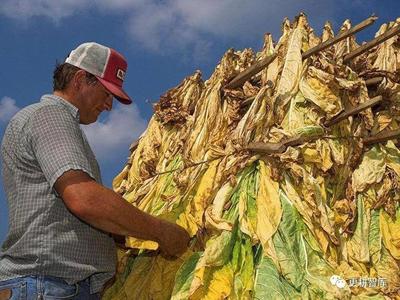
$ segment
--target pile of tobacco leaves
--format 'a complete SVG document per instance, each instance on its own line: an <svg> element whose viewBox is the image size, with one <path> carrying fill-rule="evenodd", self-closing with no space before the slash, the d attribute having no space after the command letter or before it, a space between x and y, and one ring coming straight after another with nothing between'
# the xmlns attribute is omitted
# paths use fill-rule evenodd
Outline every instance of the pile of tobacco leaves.
<svg viewBox="0 0 400 300"><path fill-rule="evenodd" d="M125 249L119 250L119 264L115 282L105 293L103 299L400 299L400 154L397 137L380 139L374 138L399 130L400 112L400 39L397 34L346 63L343 58L359 47L353 35L305 59L301 54L335 36L330 23L326 23L321 37L316 36L305 15L301 13L294 21L284 20L281 38L274 44L271 34L266 34L263 49L256 53L249 49L241 51L228 50L208 80L203 81L200 70L189 76L176 87L167 91L154 106L154 113L146 130L132 149L128 163L115 179L112 187L130 203L144 211L183 226L192 236L191 247L177 259L164 258L159 252L157 243L128 237ZM277 54L270 64L238 87L227 88L229 82L239 74L272 54ZM379 99L377 103L350 114L338 121L339 116L372 100ZM400 24L399 20L380 26L377 37ZM350 21L346 20L337 35L352 28ZM378 77L378 82L368 85L368 80Z"/></svg>

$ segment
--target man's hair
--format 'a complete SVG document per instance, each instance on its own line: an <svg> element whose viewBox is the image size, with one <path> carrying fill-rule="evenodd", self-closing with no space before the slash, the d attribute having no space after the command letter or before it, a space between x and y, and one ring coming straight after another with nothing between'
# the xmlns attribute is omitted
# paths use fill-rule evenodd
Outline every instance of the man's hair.
<svg viewBox="0 0 400 300"><path fill-rule="evenodd" d="M68 85L72 79L76 72L80 70L80 68L74 66L68 63L56 63L56 66L53 73L53 90L56 91L61 91L65 89ZM93 74L86 72L86 82L89 84L95 84L97 81L97 79Z"/></svg>

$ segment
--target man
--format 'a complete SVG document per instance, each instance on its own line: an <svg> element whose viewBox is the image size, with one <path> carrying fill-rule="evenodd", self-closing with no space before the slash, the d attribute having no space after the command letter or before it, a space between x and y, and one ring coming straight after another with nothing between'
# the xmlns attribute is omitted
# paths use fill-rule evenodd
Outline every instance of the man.
<svg viewBox="0 0 400 300"><path fill-rule="evenodd" d="M115 274L116 250L111 234L130 236L158 242L161 251L170 256L178 255L186 250L189 240L188 233L179 226L148 215L129 204L120 195L101 185L100 171L94 155L79 124L89 124L95 122L102 111L111 110L113 97L125 104L133 102L122 88L127 65L122 55L112 49L96 43L84 43L71 52L65 63L57 66L54 72L54 91L52 95L44 95L40 102L24 108L13 117L6 129L1 147L4 186L9 206L9 232L0 252L0 299L98 299L103 286Z"/></svg>

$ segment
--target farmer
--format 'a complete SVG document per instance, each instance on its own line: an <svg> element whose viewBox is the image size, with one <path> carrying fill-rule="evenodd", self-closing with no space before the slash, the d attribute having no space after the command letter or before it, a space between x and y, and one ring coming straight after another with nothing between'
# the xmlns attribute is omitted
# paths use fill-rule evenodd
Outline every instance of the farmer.
<svg viewBox="0 0 400 300"><path fill-rule="evenodd" d="M38 299L50 297L68 299L98 299L104 284L113 277L116 267L116 247L112 235L129 236L157 242L164 253L169 256L179 255L186 250L189 240L189 234L179 226L144 213L127 202L118 194L102 185L98 163L79 124L94 124L101 112L112 110L113 97L125 105L133 102L122 88L127 66L124 57L113 49L96 43L84 43L71 52L63 64L57 66L53 75L54 93L42 96L40 101L21 110L11 120L5 132L1 147L2 171L5 191L9 207L9 231L0 251L0 299Z"/></svg>

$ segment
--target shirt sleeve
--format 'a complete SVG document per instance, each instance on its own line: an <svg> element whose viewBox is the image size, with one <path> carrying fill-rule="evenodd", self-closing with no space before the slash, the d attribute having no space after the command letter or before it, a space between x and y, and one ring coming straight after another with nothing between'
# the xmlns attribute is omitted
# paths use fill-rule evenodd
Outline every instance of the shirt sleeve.
<svg viewBox="0 0 400 300"><path fill-rule="evenodd" d="M82 134L79 124L74 118L71 113L63 108L56 105L50 105L41 108L32 116L31 123L31 139L32 149L40 167L50 186L53 188L56 181L62 174L69 170L82 170L95 180L95 177L91 169L90 163L85 150Z"/></svg>

